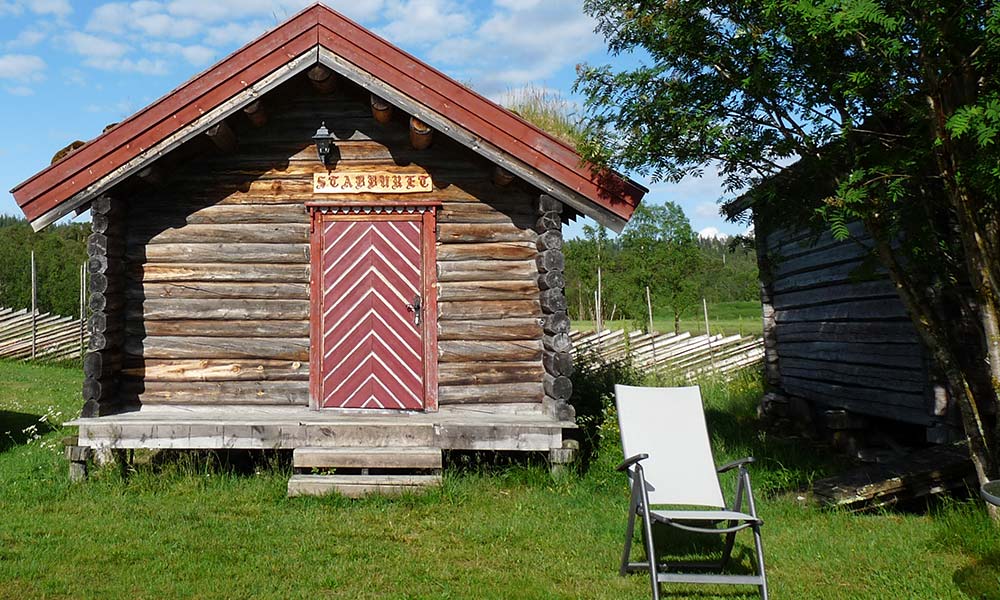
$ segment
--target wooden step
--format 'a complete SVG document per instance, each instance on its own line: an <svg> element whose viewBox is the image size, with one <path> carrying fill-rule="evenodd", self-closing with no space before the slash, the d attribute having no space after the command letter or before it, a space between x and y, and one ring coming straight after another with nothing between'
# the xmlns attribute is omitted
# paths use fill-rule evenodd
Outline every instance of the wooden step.
<svg viewBox="0 0 1000 600"><path fill-rule="evenodd" d="M442 466L442 452L440 448L424 447L300 447L293 450L293 467L298 468L342 468L375 469L433 469L440 470Z"/></svg>
<svg viewBox="0 0 1000 600"><path fill-rule="evenodd" d="M357 498L373 494L388 495L397 495L409 492L418 492L427 488L440 485L442 475L314 475L296 474L289 479L287 497L308 496L319 496L336 492L346 497Z"/></svg>

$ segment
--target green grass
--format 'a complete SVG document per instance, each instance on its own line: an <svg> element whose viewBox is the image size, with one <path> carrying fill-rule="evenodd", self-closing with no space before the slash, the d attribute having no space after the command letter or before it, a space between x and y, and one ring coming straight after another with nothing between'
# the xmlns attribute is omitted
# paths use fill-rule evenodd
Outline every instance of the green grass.
<svg viewBox="0 0 1000 600"><path fill-rule="evenodd" d="M762 331L762 317L761 304L757 302L722 302L709 305L709 326L712 334L735 335L760 335ZM705 330L705 322L703 310L700 304L682 315L680 322L680 332L688 331L694 334L703 334ZM645 329L646 321L616 319L605 323L605 327L611 329L625 329L630 330ZM673 319L660 315L654 315L654 329L659 332L672 332L674 328ZM573 320L573 327L580 330L593 330L595 325L593 320Z"/></svg>
<svg viewBox="0 0 1000 600"><path fill-rule="evenodd" d="M70 430L46 425L72 417L78 406L79 371L65 368L0 364L0 496L0 598L641 598L649 595L645 576L616 576L627 501L625 479L612 468L620 458L613 419L605 422L603 451L588 473L553 482L541 465L447 470L443 487L423 496L364 500L284 498L288 464L278 460L263 461L246 471L188 458L144 456L127 480L114 468L99 470L86 484L68 484L59 441ZM798 499L800 487L840 466L808 441L773 437L758 430L754 412L760 383L750 377L731 384L708 382L703 388L718 461L753 453L758 459L753 472L762 515L772 596L777 599L999 598L1000 536L977 501L944 503L928 515L889 512L864 516L820 510ZM666 597L753 598L752 589L670 587Z"/></svg>

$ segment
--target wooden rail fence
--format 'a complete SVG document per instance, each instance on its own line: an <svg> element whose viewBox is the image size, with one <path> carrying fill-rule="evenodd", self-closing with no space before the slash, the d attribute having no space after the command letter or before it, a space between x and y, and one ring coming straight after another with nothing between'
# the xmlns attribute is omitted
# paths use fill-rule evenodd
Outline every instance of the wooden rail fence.
<svg viewBox="0 0 1000 600"><path fill-rule="evenodd" d="M650 371L667 371L679 373L690 380L704 374L729 374L745 368L761 364L764 359L764 344L762 338L750 336L732 335L693 335L689 332L680 333L652 334L639 331L605 330L598 332L571 331L575 358L591 355L607 360L629 360L638 369Z"/></svg>
<svg viewBox="0 0 1000 600"><path fill-rule="evenodd" d="M85 322L76 318L36 312L26 309L17 310L8 308L0 308L0 358L13 359L22 359L67 360L81 357L86 348L89 337Z"/></svg>

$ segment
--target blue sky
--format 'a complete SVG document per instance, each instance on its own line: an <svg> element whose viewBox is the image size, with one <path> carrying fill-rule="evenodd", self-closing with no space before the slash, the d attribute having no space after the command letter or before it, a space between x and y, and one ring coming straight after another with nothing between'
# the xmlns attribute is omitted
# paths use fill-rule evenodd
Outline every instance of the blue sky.
<svg viewBox="0 0 1000 600"><path fill-rule="evenodd" d="M8 190L47 165L55 152L72 141L93 139L108 124L124 119L308 5L312 0L142 0L131 2L89 2L62 0L0 0L0 189L0 213L20 214ZM496 101L527 85L554 90L574 102L571 90L577 64L611 62L592 20L582 12L580 0L479 0L470 3L451 0L330 0L324 3ZM682 206L696 231L741 233L742 227L724 222L718 215L719 181L710 175L676 184L649 184L648 202L674 201ZM579 223L567 232L571 235L580 231Z"/></svg>

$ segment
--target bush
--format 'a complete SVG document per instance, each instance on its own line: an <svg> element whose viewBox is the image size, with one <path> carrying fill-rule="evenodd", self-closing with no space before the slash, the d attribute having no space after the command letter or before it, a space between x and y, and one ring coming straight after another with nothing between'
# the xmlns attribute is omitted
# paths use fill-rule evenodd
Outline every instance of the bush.
<svg viewBox="0 0 1000 600"><path fill-rule="evenodd" d="M606 361L594 353L576 358L576 366L573 376L573 394L570 401L576 412L576 421L579 429L581 468L586 469L595 458L600 447L600 433L605 420L609 414L613 414L614 398L614 388L615 384L632 385L640 385L643 379L639 371L626 359Z"/></svg>

